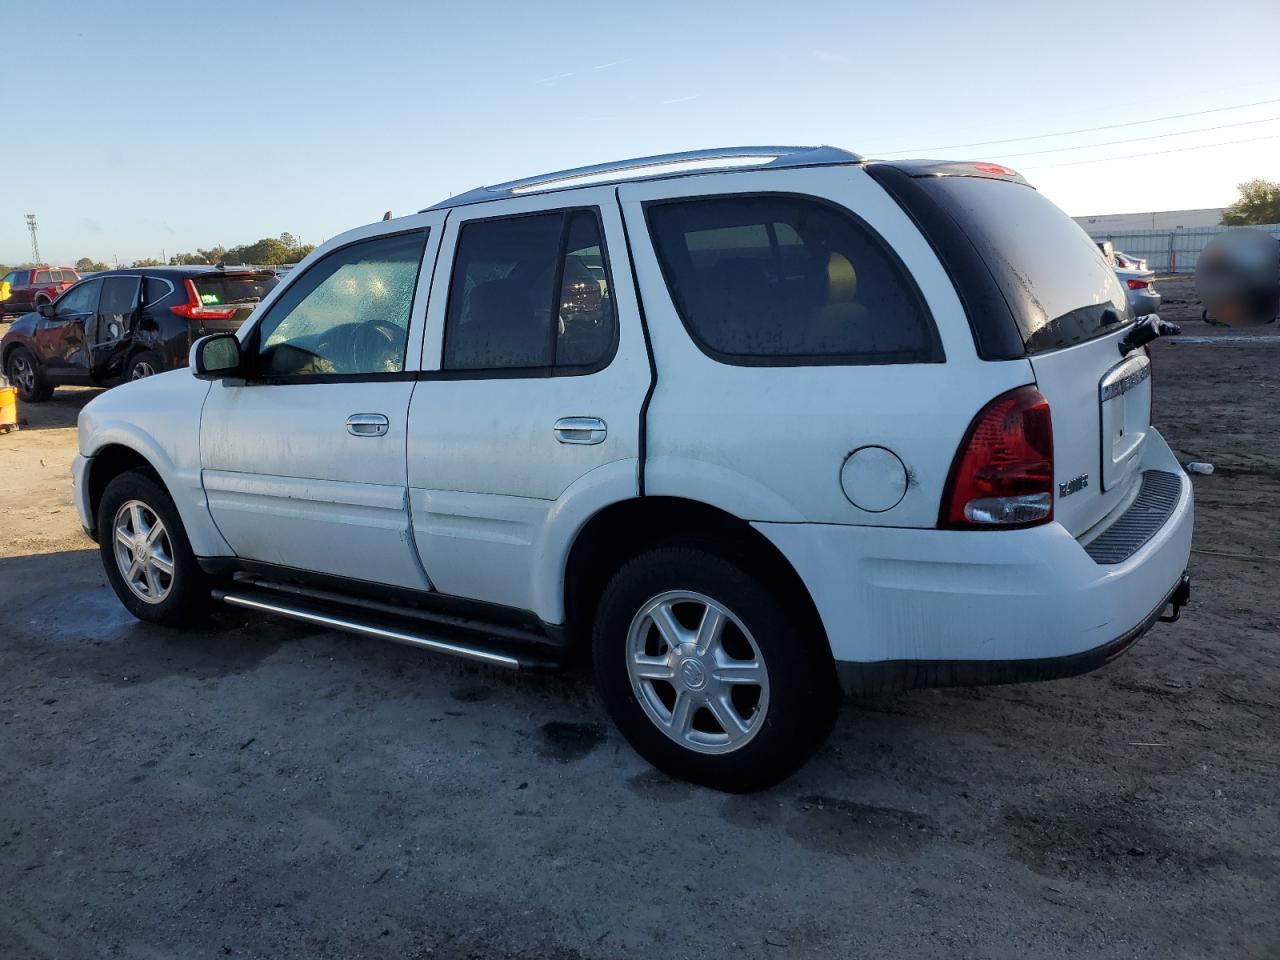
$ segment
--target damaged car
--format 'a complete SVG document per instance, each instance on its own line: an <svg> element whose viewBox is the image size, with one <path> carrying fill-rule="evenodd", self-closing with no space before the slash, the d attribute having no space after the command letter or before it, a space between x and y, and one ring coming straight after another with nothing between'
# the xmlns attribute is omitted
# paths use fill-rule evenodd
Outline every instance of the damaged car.
<svg viewBox="0 0 1280 960"><path fill-rule="evenodd" d="M0 342L0 366L25 403L47 400L57 385L103 386L142 378L185 365L192 342L208 334L234 332L278 281L273 271L206 266L186 266L118 270L100 273L79 281L53 300L15 320Z"/></svg>

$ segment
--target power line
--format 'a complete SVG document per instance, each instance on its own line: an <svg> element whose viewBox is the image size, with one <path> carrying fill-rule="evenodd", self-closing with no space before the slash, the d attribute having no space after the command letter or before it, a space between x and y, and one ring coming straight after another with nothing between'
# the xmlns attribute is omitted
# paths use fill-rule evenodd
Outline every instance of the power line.
<svg viewBox="0 0 1280 960"><path fill-rule="evenodd" d="M1095 163L1101 163L1120 160L1176 153L1271 140L1280 139L1280 134L1274 134L1265 136L1208 144L1194 145L1158 151L1154 151L1110 157L1050 164L1026 168L1022 168L1026 171Z"/></svg>
<svg viewBox="0 0 1280 960"><path fill-rule="evenodd" d="M879 151L878 155L913 153L921 153L934 150L945 150L1012 143L1114 129L1137 125L1205 115L1250 107L1280 103L1280 98L1271 99L1153 118L1058 132L996 140L932 146L905 150Z"/></svg>
<svg viewBox="0 0 1280 960"><path fill-rule="evenodd" d="M1081 145L1010 154L996 154L1002 159L1039 155L1050 153L1082 150L1105 146L1154 140L1172 137L1265 123L1280 120L1280 116L1265 118L1162 134Z"/></svg>

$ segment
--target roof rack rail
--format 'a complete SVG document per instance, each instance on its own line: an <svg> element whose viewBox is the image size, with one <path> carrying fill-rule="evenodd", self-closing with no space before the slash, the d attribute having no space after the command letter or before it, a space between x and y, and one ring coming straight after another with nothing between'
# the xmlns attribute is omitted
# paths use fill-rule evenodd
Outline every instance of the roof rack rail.
<svg viewBox="0 0 1280 960"><path fill-rule="evenodd" d="M436 203L426 210L442 209L527 193L549 191L585 185L574 181L589 180L593 183L606 183L624 179L680 175L724 168L760 167L777 168L860 163L863 158L851 152L831 146L738 146L671 153L567 169L478 188Z"/></svg>

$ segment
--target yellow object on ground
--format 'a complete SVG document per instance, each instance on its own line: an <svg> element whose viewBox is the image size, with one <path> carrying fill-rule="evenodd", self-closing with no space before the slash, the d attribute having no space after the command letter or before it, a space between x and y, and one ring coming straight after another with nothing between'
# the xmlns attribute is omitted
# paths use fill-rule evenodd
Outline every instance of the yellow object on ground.
<svg viewBox="0 0 1280 960"><path fill-rule="evenodd" d="M0 390L0 433L5 433L18 428L17 414L17 387L3 386Z"/></svg>

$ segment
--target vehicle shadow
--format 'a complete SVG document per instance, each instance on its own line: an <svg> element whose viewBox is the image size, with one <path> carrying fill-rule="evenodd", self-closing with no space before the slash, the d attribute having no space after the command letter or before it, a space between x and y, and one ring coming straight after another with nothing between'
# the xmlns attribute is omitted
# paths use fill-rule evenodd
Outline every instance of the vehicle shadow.
<svg viewBox="0 0 1280 960"><path fill-rule="evenodd" d="M78 414L87 403L103 392L102 388L88 387L57 387L51 399L37 403L27 403L19 402L18 417L20 430L30 430L72 428L76 426Z"/></svg>

